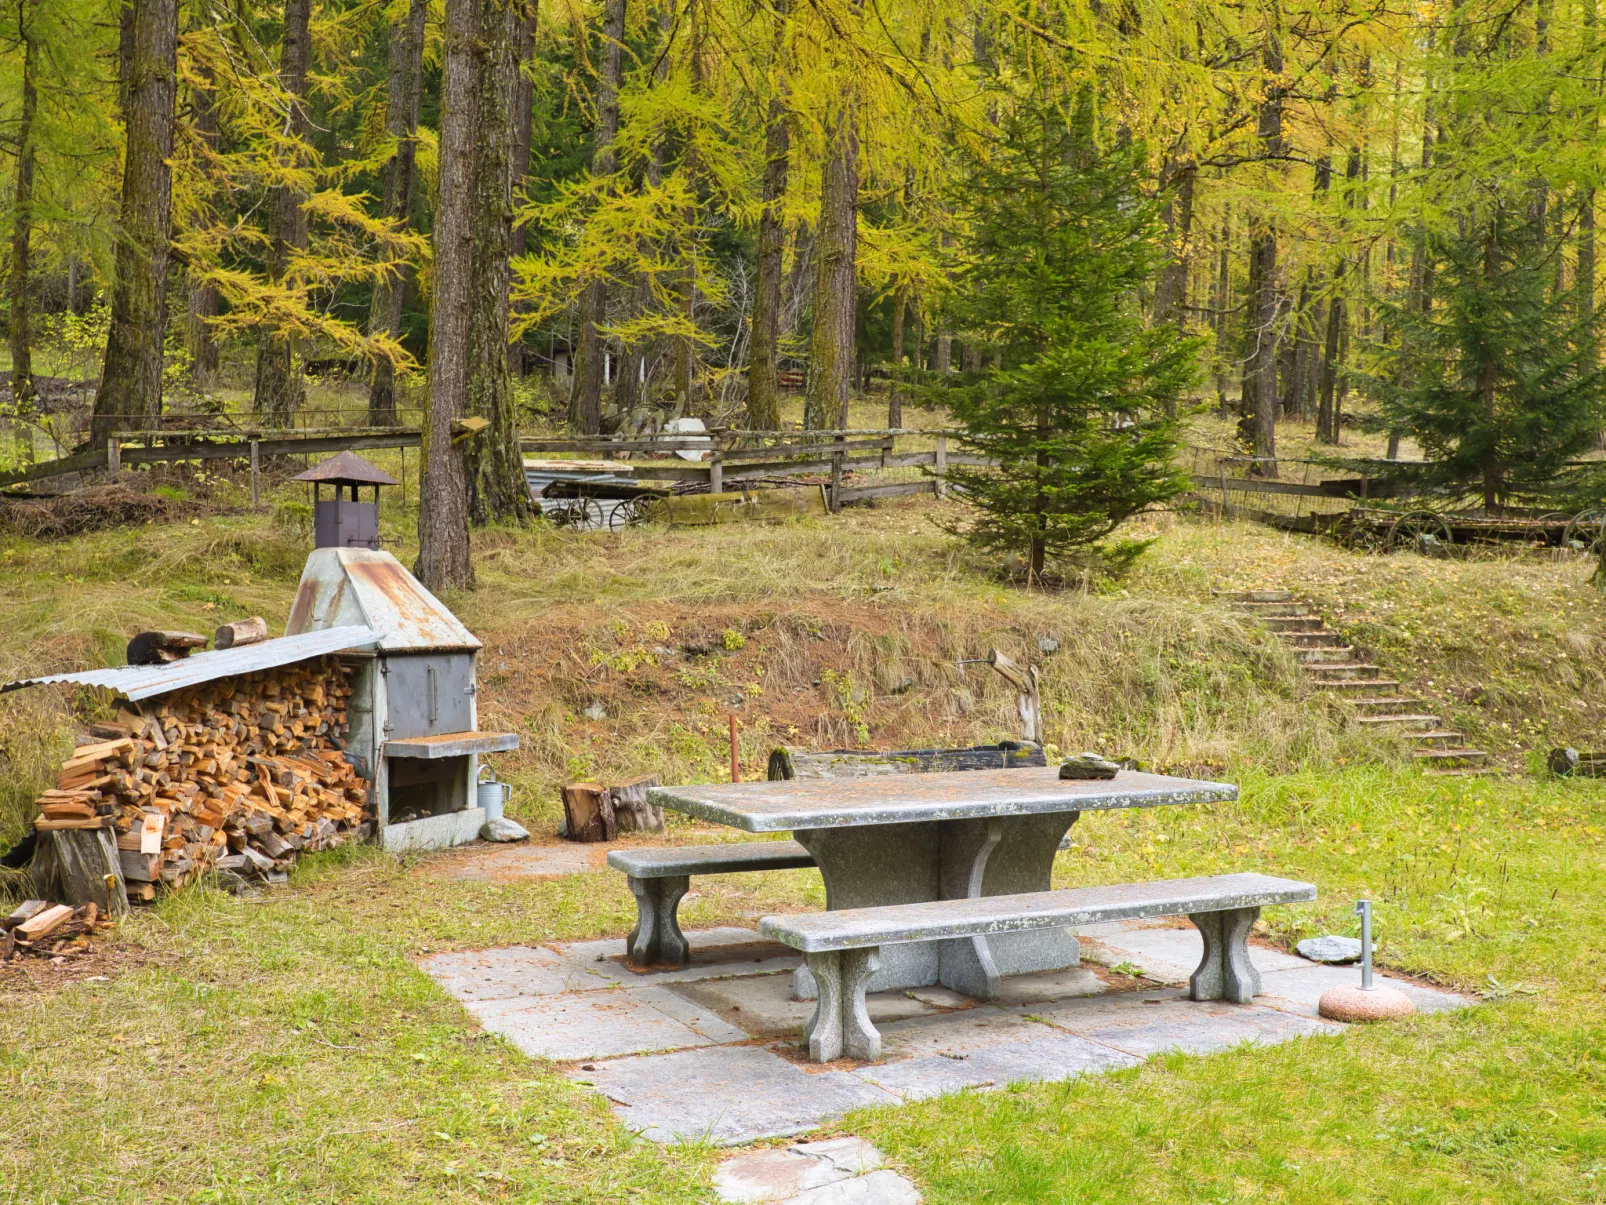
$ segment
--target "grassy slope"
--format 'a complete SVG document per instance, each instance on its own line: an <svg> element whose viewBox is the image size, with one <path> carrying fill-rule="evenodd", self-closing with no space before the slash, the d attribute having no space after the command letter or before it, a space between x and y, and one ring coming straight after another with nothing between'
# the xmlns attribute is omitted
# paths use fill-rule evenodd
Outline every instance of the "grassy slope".
<svg viewBox="0 0 1606 1205"><path fill-rule="evenodd" d="M996 645L1024 654L1044 634L1062 642L1047 664L1051 738L1242 778L1239 807L1089 820L1058 870L1062 882L1098 882L1258 865L1316 880L1322 903L1274 917L1282 936L1346 927L1349 900L1377 897L1387 962L1463 988L1524 985L1476 1014L1261 1052L1165 1060L1111 1079L941 1101L853 1120L924 1184L931 1202L1101 1200L1595 1201L1602 1135L1598 1101L1601 789L1595 785L1424 779L1396 764L1358 764L1366 745L1305 696L1282 651L1207 603L1210 585L1296 583L1345 603L1359 633L1383 649L1423 625L1407 602L1465 618L1456 644L1421 644L1422 675L1453 682L1510 680L1582 741L1606 695L1586 660L1558 657L1600 637L1599 611L1578 567L1537 562L1382 562L1245 528L1161 524L1159 545L1124 589L1111 595L1025 596L993 586L929 526L924 508L895 507L792 528L583 536L488 534L478 540L482 590L453 603L485 639L486 718L520 727L528 749L510 764L526 817L551 824L550 784L572 772L717 776L726 710L741 697L746 765L756 774L767 736L899 743L984 740L1008 729L1009 698L951 660ZM408 961L423 951L625 932L631 902L615 878L483 884L450 878L451 855L408 866L366 850L315 858L283 893L245 902L197 891L143 913L124 930L126 951L148 961L110 981L0 995L0 1200L237 1201L704 1200L709 1153L629 1145L592 1098L474 1028ZM0 549L0 671L57 669L112 655L126 630L145 622L201 627L252 611L281 620L302 555L299 534L270 520L238 517ZM39 690L0 699L10 823L49 764L54 699ZM773 907L819 906L817 881L801 873L711 882L687 910L687 925L746 919ZM1519 705L1504 697L1466 712L1494 732ZM1562 688L1585 705L1556 711ZM388 515L401 544L409 515ZM1521 756L1515 731L1500 751Z"/></svg>

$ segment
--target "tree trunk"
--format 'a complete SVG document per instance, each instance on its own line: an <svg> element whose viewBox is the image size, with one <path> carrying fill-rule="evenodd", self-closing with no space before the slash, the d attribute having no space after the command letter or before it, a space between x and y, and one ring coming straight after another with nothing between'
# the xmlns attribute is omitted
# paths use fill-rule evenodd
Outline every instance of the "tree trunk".
<svg viewBox="0 0 1606 1205"><path fill-rule="evenodd" d="M276 426L289 426L305 400L305 385L290 334L268 329L260 334L253 411ZM290 155L299 160L311 130L305 104L311 55L310 24L311 0L285 0L285 25L280 61L279 84L290 97L289 132L296 144ZM290 278L290 261L294 252L304 252L308 245L308 226L302 191L287 185L271 189L267 205L269 246L268 276L272 286L294 290L300 283Z"/></svg>
<svg viewBox="0 0 1606 1205"><path fill-rule="evenodd" d="M185 335L186 347L191 360L191 378L199 387L206 388L214 384L220 368L220 350L210 321L220 313L220 299L216 287L197 273L192 265L186 268L187 297ZM220 136L213 76L209 66L197 62L196 69L207 83L192 89L194 116L193 127L197 135L209 149L215 150Z"/></svg>
<svg viewBox="0 0 1606 1205"><path fill-rule="evenodd" d="M434 224L433 288L429 361L429 403L424 418L422 473L420 486L418 578L431 590L473 586L468 519L468 476L459 444L453 444L452 421L463 416L467 402L469 338L473 258L473 181L477 132L475 46L479 35L478 0L445 0L439 144L440 185Z"/></svg>
<svg viewBox="0 0 1606 1205"><path fill-rule="evenodd" d="M1576 295L1579 318L1591 318L1595 311L1596 242L1595 237L1595 189L1583 189L1579 204L1579 213L1577 225Z"/></svg>
<svg viewBox="0 0 1606 1205"><path fill-rule="evenodd" d="M1227 384L1226 374L1228 341L1228 313L1231 307L1230 271L1231 239L1231 208L1224 205L1215 276L1212 287L1212 326L1215 337L1216 389L1219 397L1224 397Z"/></svg>
<svg viewBox="0 0 1606 1205"><path fill-rule="evenodd" d="M1197 170L1192 163L1182 165L1168 164L1165 176L1169 190L1163 216L1170 242L1169 258L1157 284L1152 313L1154 323L1175 323L1181 325L1183 304L1187 295L1191 261L1191 233L1195 182Z"/></svg>
<svg viewBox="0 0 1606 1205"><path fill-rule="evenodd" d="M1341 342L1345 318L1345 303L1341 292L1345 275L1345 262L1341 259L1335 269L1332 296L1329 302L1322 363L1316 441L1336 445L1339 441L1338 395L1336 389L1337 373L1341 352Z"/></svg>
<svg viewBox="0 0 1606 1205"><path fill-rule="evenodd" d="M524 68L533 58L536 17L532 0L530 11L519 19L516 52L517 67L514 100L514 129L512 155L512 197L515 208L521 203L523 186L529 173L533 123L533 83ZM523 336L511 336L508 350L509 372L522 377L527 374L527 366ZM527 226L515 217L510 240L510 258L515 261L526 253Z"/></svg>
<svg viewBox="0 0 1606 1205"><path fill-rule="evenodd" d="M820 217L816 239L817 269L809 381L805 407L804 428L823 431L833 424L845 428L852 381L856 320L856 225L858 182L857 106L850 92L832 115L826 133L827 158L823 166Z"/></svg>
<svg viewBox="0 0 1606 1205"><path fill-rule="evenodd" d="M100 447L113 430L152 428L159 421L171 219L172 159L176 86L177 0L134 0L126 84L126 148L108 342L91 425L91 442Z"/></svg>
<svg viewBox="0 0 1606 1205"><path fill-rule="evenodd" d="M1265 462L1256 466L1264 476L1277 477L1276 442L1279 293L1277 277L1277 232L1270 218L1261 214L1253 220L1250 244L1250 333L1245 373L1245 410L1253 416L1254 455ZM1259 108L1257 130L1263 154L1269 159L1283 153L1283 54L1279 29L1267 31L1263 52L1266 92Z"/></svg>
<svg viewBox="0 0 1606 1205"><path fill-rule="evenodd" d="M36 50L32 31L28 24L28 11L33 0L18 0L18 34L22 49L21 104L16 136L17 158L9 288L10 311L9 336L12 365L11 389L16 413L25 412L35 395L31 362L30 327L30 262L35 156L33 129L37 107L37 92L35 76Z"/></svg>
<svg viewBox="0 0 1606 1205"><path fill-rule="evenodd" d="M892 376L889 389L887 426L890 430L902 429L902 401L901 386L904 372L905 338L905 326L909 287L907 283L900 283L894 292L891 340Z"/></svg>
<svg viewBox="0 0 1606 1205"><path fill-rule="evenodd" d="M571 405L571 422L583 436L594 436L601 432L602 392L604 381L606 348L599 328L607 321L608 281L600 275L585 287L579 304L577 362ZM596 101L597 119L591 170L594 177L611 176L616 168L615 140L618 132L622 52L626 14L626 0L604 0L600 74Z"/></svg>
<svg viewBox="0 0 1606 1205"><path fill-rule="evenodd" d="M784 97L779 92L770 99L766 137L766 163L763 184L763 198L758 231L748 384L747 421L751 430L774 430L780 428L778 368L784 241L785 233L782 212L789 171L789 127ZM781 25L777 22L777 40L779 44Z"/></svg>
<svg viewBox="0 0 1606 1205"><path fill-rule="evenodd" d="M648 389L648 369L656 364L659 340L650 339L628 343L622 350L620 369L615 379L614 402L621 416L643 418L638 412ZM637 271L630 303L630 317L639 318L648 313L654 302L652 275L645 271ZM649 189L655 189L661 184L665 155L664 138L656 139L644 168L645 182ZM659 34L667 39L673 28L675 14L671 6L662 6L658 13ZM668 76L669 59L667 54L659 54L654 73L654 86L660 86ZM657 247L652 240L644 237L638 240L638 256L643 261L653 260Z"/></svg>
<svg viewBox="0 0 1606 1205"><path fill-rule="evenodd" d="M405 21L391 28L387 82L386 131L397 143L383 171L383 214L386 219L403 229L410 224L415 188L418 114L422 89L422 68L428 0L411 0ZM403 306L409 271L406 264L398 264L395 271L375 282L370 309L370 333L400 340ZM374 361L367 420L369 426L389 426L398 424L395 366L391 358L382 356Z"/></svg>
<svg viewBox="0 0 1606 1205"><path fill-rule="evenodd" d="M515 132L513 102L517 92L520 14L518 0L481 0L476 127L478 134L474 183L468 400L468 413L488 419L490 426L465 444L470 490L470 518L476 524L529 517L528 487L524 479L507 358L512 208L512 154Z"/></svg>

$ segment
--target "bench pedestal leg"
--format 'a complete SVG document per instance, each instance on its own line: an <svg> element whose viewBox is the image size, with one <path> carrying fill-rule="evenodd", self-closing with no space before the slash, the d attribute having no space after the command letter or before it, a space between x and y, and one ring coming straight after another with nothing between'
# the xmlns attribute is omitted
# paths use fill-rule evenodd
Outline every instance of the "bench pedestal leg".
<svg viewBox="0 0 1606 1205"><path fill-rule="evenodd" d="M865 1061L879 1058L882 1039L869 1018L865 997L870 978L880 966L879 948L870 948L805 954L807 964L818 986L818 1002L804 1033L812 1062L828 1062L844 1056Z"/></svg>
<svg viewBox="0 0 1606 1205"><path fill-rule="evenodd" d="M1189 918L1203 936L1204 950L1201 963L1190 979L1190 998L1196 1001L1225 1000L1236 1003L1249 1003L1261 990L1261 977L1251 963L1247 941L1251 928L1260 915L1258 906L1215 912L1190 914Z"/></svg>
<svg viewBox="0 0 1606 1205"><path fill-rule="evenodd" d="M658 878L628 878L629 885L638 905L638 923L627 939L627 958L632 964L643 967L666 963L683 966L689 958L689 946L678 925L677 907L689 886L689 875Z"/></svg>

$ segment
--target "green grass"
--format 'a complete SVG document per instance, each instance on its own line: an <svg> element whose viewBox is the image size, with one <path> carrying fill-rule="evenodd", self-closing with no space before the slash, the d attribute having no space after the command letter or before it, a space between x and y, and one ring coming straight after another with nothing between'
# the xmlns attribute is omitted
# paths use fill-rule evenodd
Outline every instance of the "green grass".
<svg viewBox="0 0 1606 1205"><path fill-rule="evenodd" d="M1243 783L1237 806L1089 817L1056 871L1066 885L1257 868L1316 881L1320 902L1267 914L1279 940L1350 929L1355 898L1375 898L1385 964L1489 999L1476 1011L1263 1050L1158 1059L1133 1072L1075 1083L971 1094L848 1119L920 1183L928 1202L1602 1201L1602 1151L1602 783L1425 779L1306 692L1282 648L1211 601L1210 589L1285 585L1308 593L1516 767L1562 738L1592 749L1606 705L1600 606L1583 567L1515 555L1452 562L1367 557L1257 528L1155 519L1156 546L1127 582L1048 596L1005 588L930 525L930 506L898 506L783 527L595 534L476 532L480 591L448 600L484 639L482 719L520 730L526 748L497 766L517 784L516 813L550 831L556 781L578 772L710 779L722 773L725 715L740 697L744 764L755 774L769 742L838 743L862 725L873 744L973 743L1011 731L1009 695L952 663L995 646L1026 657L1050 634L1061 650L1043 661L1050 740L1223 775ZM599 1099L484 1033L413 965L429 951L624 934L634 907L617 875L488 884L451 877L452 854L409 863L364 849L309 858L286 889L252 901L196 890L142 911L119 931L107 980L36 989L0 980L0 1202L672 1202L708 1200L712 1152L631 1143ZM46 543L0 540L0 670L7 676L117 661L127 633L143 625L199 629L253 612L282 623L306 549L299 492L282 489L267 514L212 517ZM88 693L42 689L0 696L0 844L19 830L77 718L104 705ZM821 906L817 875L790 873L707 880L684 912L688 927L747 922L768 910ZM383 516L390 545L407 564L414 514L397 498Z"/></svg>

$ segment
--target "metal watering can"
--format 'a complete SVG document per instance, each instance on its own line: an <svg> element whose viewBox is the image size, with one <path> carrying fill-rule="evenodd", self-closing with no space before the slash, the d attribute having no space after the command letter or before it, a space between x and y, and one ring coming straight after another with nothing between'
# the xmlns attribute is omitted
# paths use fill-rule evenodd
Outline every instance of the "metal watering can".
<svg viewBox="0 0 1606 1205"><path fill-rule="evenodd" d="M492 769L487 766L483 772L489 776L480 781L477 786L477 804L484 811L486 823L504 818L505 804L511 795L511 784L498 781Z"/></svg>

